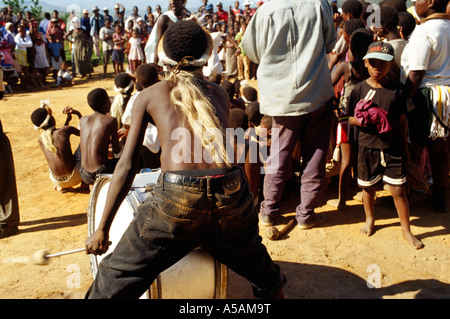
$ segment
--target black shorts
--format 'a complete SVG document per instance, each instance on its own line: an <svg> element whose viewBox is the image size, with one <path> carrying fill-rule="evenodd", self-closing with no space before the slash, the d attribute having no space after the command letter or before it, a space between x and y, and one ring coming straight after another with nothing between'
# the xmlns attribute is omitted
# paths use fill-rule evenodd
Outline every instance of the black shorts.
<svg viewBox="0 0 450 319"><path fill-rule="evenodd" d="M360 146L358 156L358 176L357 180L359 188L369 188L382 181L387 184L394 186L400 186L406 184L406 178L403 171L402 157L398 150L388 149L373 149Z"/></svg>
<svg viewBox="0 0 450 319"><path fill-rule="evenodd" d="M113 63L117 63L119 64L124 63L124 54L123 50L118 50L114 49L112 53L112 61Z"/></svg>
<svg viewBox="0 0 450 319"><path fill-rule="evenodd" d="M107 163L101 166L98 170L94 172L90 172L85 169L80 165L80 174L82 179L85 183L89 185L93 185L95 182L99 174L112 174L114 171L119 159L118 158L114 158L107 161Z"/></svg>

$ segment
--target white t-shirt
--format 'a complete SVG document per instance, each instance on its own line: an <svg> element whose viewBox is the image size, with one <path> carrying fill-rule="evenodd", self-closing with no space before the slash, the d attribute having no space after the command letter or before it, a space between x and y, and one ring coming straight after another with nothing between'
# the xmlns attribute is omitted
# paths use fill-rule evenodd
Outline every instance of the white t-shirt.
<svg viewBox="0 0 450 319"><path fill-rule="evenodd" d="M432 19L416 26L403 52L401 59L401 67L402 71L401 78L404 83L410 71L426 71L420 87L432 87L436 85L450 85L450 20L438 19Z"/></svg>
<svg viewBox="0 0 450 319"><path fill-rule="evenodd" d="M143 145L147 147L151 152L156 153L160 150L160 145L158 137L158 132L156 127L150 123L148 123L144 137ZM134 104L136 98L140 92L135 92L130 98L128 102L124 112L122 116L122 123L125 125L131 125L131 115Z"/></svg>
<svg viewBox="0 0 450 319"><path fill-rule="evenodd" d="M114 44L112 38L106 41L104 41L105 36L112 36L115 32L116 31L112 28L102 27L100 30L99 36L100 38L103 42L103 50L113 50Z"/></svg>
<svg viewBox="0 0 450 319"><path fill-rule="evenodd" d="M406 47L407 41L408 40L402 39L393 39L395 40L386 41L386 40L384 41L390 44L391 44L394 49L394 60L399 67L400 67L401 63L401 58L405 45Z"/></svg>

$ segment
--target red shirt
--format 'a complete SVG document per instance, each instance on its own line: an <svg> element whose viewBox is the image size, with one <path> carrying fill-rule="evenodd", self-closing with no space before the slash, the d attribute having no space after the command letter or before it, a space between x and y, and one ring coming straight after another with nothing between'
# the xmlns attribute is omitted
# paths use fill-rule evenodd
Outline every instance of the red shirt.
<svg viewBox="0 0 450 319"><path fill-rule="evenodd" d="M238 15L243 15L243 13L242 9L238 9L240 8L236 9L232 9L232 11L236 17Z"/></svg>
<svg viewBox="0 0 450 319"><path fill-rule="evenodd" d="M223 10L221 11L217 11L217 12L219 19L220 20L224 20L227 24L228 20L228 12Z"/></svg>

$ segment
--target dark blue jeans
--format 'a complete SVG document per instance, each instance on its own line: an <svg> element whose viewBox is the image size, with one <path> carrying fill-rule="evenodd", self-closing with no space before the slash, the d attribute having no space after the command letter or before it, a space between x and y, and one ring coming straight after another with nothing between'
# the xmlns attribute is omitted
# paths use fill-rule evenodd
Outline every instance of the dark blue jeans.
<svg viewBox="0 0 450 319"><path fill-rule="evenodd" d="M279 292L286 282L285 276L273 262L259 236L258 217L245 179L240 167L227 170L186 171L174 173L162 172L147 200L139 206L136 216L112 253L104 258L100 264L98 273L86 297L91 298L139 298L151 284L159 274L181 259L197 247L201 247L214 258L251 282L255 297L270 297ZM195 171L197 176L192 176Z"/></svg>

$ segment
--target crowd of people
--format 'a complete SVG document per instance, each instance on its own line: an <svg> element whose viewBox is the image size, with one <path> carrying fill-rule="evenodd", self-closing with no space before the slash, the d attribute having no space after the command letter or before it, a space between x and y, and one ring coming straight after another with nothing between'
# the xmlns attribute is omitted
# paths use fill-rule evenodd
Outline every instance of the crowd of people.
<svg viewBox="0 0 450 319"><path fill-rule="evenodd" d="M134 7L131 15L125 20L125 6L115 3L113 16L109 14L109 9L104 6L102 15L98 6L93 6L91 13L88 9L83 9L79 17L73 10L66 19L61 19L58 10L43 13L43 17L34 17L30 10L25 12L19 11L14 13L11 7L3 8L0 16L1 38L0 43L2 78L5 87L1 94L11 93L17 90L40 90L53 86L57 87L61 85L68 86L73 84L73 80L78 76L82 78L91 77L93 72L93 66L99 63L103 63L103 77L107 77L107 65L111 62L115 63L113 69L116 75L122 70L125 56L131 61L129 68L133 73L139 60L144 62L142 52L140 56L135 44L139 41L143 51L143 46L155 22L161 13L161 7L157 5L154 12L150 6L146 7L147 12L141 17L138 13L138 8ZM126 55L112 55L115 48L121 48Z"/></svg>
<svg viewBox="0 0 450 319"><path fill-rule="evenodd" d="M41 90L49 86L72 85L75 78L91 78L93 71L93 64L101 63L103 67L103 78L106 79L108 74L108 64L112 63L112 69L115 76L124 70L133 74L137 67L146 61L144 52L151 32L162 12L161 5L156 5L154 12L151 6L147 6L145 14L140 14L138 6L133 6L131 14L126 18L124 5L116 4L111 16L108 8L104 6L102 15L98 6L93 6L92 10L83 9L80 17L72 10L66 20L60 18L58 10L43 13L43 18L33 16L31 11L21 12L13 12L11 7L4 8L0 17L1 35L0 45L3 75L3 80L6 84L3 93L11 93L16 90ZM247 2L244 10L239 8L239 1L228 11L223 10L221 2L217 4L217 11L207 1L194 13L189 12L183 4L181 19L196 19L214 35L214 44L218 53L208 67L206 74L227 72L231 76L238 75L239 79L255 79L256 65L248 59L239 44L248 22L255 11ZM53 80L52 84L48 79L48 74ZM228 63L225 70L225 59ZM98 57L94 62L93 56ZM264 2L260 1L258 6Z"/></svg>
<svg viewBox="0 0 450 319"><path fill-rule="evenodd" d="M69 121L73 113L80 117L80 129L56 129L49 107L44 104L31 115L34 125L44 131L40 141L46 157L58 148L56 135L80 135L80 147L69 158L70 165L63 169L53 168L50 174L56 188L93 185L99 173L112 173L120 175L111 185L112 189L102 222L106 231L94 234L87 242L87 251L98 254L107 250L107 231L128 184L138 169L164 167L164 172L183 172L183 177L163 177L163 186L197 179L214 171L212 179L228 176L236 183L244 183L230 167L218 168L222 145L216 146L212 163L177 162L170 151L170 128L184 123L195 135L210 128L197 125L198 120L211 120L212 126L245 130L244 160L239 162L261 224L267 226L276 224L284 191L292 181L300 183L300 203L295 211L299 229L309 229L324 222L323 215L313 212L325 196L327 167L330 163L339 165L339 198L331 204L344 211L352 183L361 187L366 223L360 232L369 236L373 233L375 190L381 181L388 185L398 213L404 238L415 250L424 246L410 231L408 197L432 186L431 202L436 211L447 212L446 193L449 169L449 147L447 142L450 104L449 0L415 1L409 9L404 0L383 0L374 10L369 1L347 0L339 7L336 1L321 0L304 6L282 1L277 3L259 1L255 9L246 1L242 10L238 1L227 12L220 1L215 8L205 0L196 13L188 12L184 0L170 0L167 12L148 10L143 19L136 6L125 21L125 7L115 4L115 18L100 15L96 6L91 17L86 9L82 18L72 17L69 23L58 20L57 12L48 22L48 30L34 21L16 18L6 24L10 33L17 27L12 67L20 66L20 82L24 76L45 81L37 51L51 52L47 61L57 85L71 82L63 56L63 42L72 39L72 70L83 77L92 74L90 63L93 52L103 60L105 77L110 57L113 64L116 95L112 100L102 87L91 91L86 99L95 113L87 117L70 108L65 110ZM255 295L278 296L285 279L279 269L265 259L269 278L254 277L267 290L255 288ZM251 142L256 142L261 152L253 161L248 156ZM91 293L101 295L111 287L93 285ZM31 61L27 48L35 48L35 60ZM1 49L8 48L9 38L6 32ZM253 79L258 79L258 91L248 83ZM201 137L202 146L208 150L212 145ZM190 175L189 171L199 169L202 175ZM134 116L143 117L131 122L131 108ZM105 271L104 276L123 276ZM65 33L66 23L74 26ZM246 267L241 272L251 277ZM126 55L128 70L123 69ZM374 11L379 19L371 20ZM65 186L61 182L76 181ZM206 39L201 30L208 30Z"/></svg>

